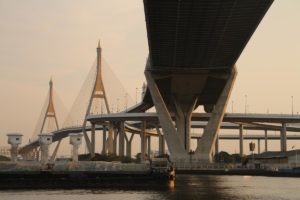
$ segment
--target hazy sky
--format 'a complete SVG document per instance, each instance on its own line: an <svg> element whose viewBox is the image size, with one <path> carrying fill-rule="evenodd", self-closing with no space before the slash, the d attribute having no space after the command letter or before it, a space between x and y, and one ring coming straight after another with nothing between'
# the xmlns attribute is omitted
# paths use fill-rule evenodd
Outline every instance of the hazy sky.
<svg viewBox="0 0 300 200"><path fill-rule="evenodd" d="M55 89L66 106L70 107L80 88L96 56L95 49L99 38L103 49L103 55L121 81L127 88L131 95L135 97L135 88L140 87L145 78L143 73L148 50L143 5L142 0L89 0L85 1L67 0L40 1L36 0L19 1L13 0L0 0L0 123L0 146L6 145L6 133L15 131L24 133L26 142L33 130L48 90L48 83L50 76L53 76ZM300 80L300 0L276 0L262 22L238 61L238 75L228 109L231 113L233 103L233 112L245 112L245 95L247 95L247 112L266 113L268 109L270 113L291 113L291 96L294 97L294 112L300 112L300 96L299 92Z"/></svg>

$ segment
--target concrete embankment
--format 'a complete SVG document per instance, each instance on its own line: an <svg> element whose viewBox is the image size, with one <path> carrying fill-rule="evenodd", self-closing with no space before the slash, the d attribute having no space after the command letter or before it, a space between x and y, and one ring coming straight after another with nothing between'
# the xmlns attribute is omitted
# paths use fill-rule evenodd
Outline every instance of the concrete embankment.
<svg viewBox="0 0 300 200"><path fill-rule="evenodd" d="M208 175L229 175L248 176L263 176L282 177L300 177L300 173L295 173L291 171L273 171L261 169L187 169L177 169L176 172L177 174L181 174Z"/></svg>
<svg viewBox="0 0 300 200"><path fill-rule="evenodd" d="M148 185L152 185L156 188L157 183L162 182L157 187L165 185L167 181L164 177L160 178L152 176L149 164L123 163L94 161L92 162L80 162L76 163L66 162L59 162L54 165L52 169L47 169L47 166L42 166L37 162L20 162L16 163L10 162L0 162L0 189L35 189L64 188L68 189L79 188L97 188L101 187L125 188L127 187L144 188Z"/></svg>

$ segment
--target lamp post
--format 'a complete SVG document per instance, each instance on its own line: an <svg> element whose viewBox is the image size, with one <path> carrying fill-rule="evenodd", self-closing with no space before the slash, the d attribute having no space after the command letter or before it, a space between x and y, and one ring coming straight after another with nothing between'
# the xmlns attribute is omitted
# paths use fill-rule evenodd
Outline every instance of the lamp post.
<svg viewBox="0 0 300 200"><path fill-rule="evenodd" d="M128 95L129 94L125 93L124 98L125 102L124 103L124 110L127 110L127 103L128 105L127 99Z"/></svg>
<svg viewBox="0 0 300 200"><path fill-rule="evenodd" d="M136 98L135 96L136 103L137 105L137 98L138 88L136 86Z"/></svg>
<svg viewBox="0 0 300 200"><path fill-rule="evenodd" d="M252 140L249 144L249 149L252 153L252 159L253 165L255 165L254 162L254 155L255 147L255 143L252 142Z"/></svg>
<svg viewBox="0 0 300 200"><path fill-rule="evenodd" d="M245 95L245 115L247 112L247 95Z"/></svg>
<svg viewBox="0 0 300 200"><path fill-rule="evenodd" d="M292 117L294 114L294 109L293 100L293 96L291 96L292 106Z"/></svg>
<svg viewBox="0 0 300 200"><path fill-rule="evenodd" d="M117 100L116 111L119 112L119 98L117 98Z"/></svg>
<svg viewBox="0 0 300 200"><path fill-rule="evenodd" d="M295 167L297 168L297 149L294 148L297 147L295 145L291 147L293 148L291 149L295 149Z"/></svg>

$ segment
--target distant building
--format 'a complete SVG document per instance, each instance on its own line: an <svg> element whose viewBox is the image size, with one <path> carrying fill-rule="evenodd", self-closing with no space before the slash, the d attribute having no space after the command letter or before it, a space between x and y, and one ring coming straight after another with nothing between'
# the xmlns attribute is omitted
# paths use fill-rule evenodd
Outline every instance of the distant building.
<svg viewBox="0 0 300 200"><path fill-rule="evenodd" d="M294 150L285 152L275 151L265 152L259 155L254 155L254 163L256 168L273 169L287 168L300 167L300 158L298 158L300 155L300 150ZM251 163L253 163L253 159L252 161L250 157Z"/></svg>

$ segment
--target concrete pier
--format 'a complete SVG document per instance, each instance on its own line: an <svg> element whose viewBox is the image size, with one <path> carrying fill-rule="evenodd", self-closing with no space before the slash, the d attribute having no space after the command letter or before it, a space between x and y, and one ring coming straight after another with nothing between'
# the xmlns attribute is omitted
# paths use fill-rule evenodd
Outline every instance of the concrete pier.
<svg viewBox="0 0 300 200"><path fill-rule="evenodd" d="M109 154L113 154L114 152L114 135L113 124L111 123L109 123L108 133L108 137L106 142L107 144L107 153Z"/></svg>
<svg viewBox="0 0 300 200"><path fill-rule="evenodd" d="M201 160L204 162L210 163L213 162L212 153L214 145L216 141L217 135L219 131L225 112L230 95L237 75L236 66L234 66L231 72L228 76L229 76L223 89L221 94L220 95L216 104L214 105L213 110L207 124L205 128L200 142L200 146L197 147L195 155L196 156Z"/></svg>
<svg viewBox="0 0 300 200"><path fill-rule="evenodd" d="M282 152L286 152L287 150L287 143L286 128L286 123L282 123L281 136L280 145L281 143L281 150Z"/></svg>
<svg viewBox="0 0 300 200"><path fill-rule="evenodd" d="M262 153L261 152L260 141L260 139L257 140L258 148L258 154Z"/></svg>
<svg viewBox="0 0 300 200"><path fill-rule="evenodd" d="M117 152L117 141L119 133L119 132L117 128L113 128L114 135L113 142L113 154L115 154L116 156Z"/></svg>
<svg viewBox="0 0 300 200"><path fill-rule="evenodd" d="M94 158L95 156L95 125L96 124L92 123L91 130L91 149L90 147L91 151L91 158Z"/></svg>
<svg viewBox="0 0 300 200"><path fill-rule="evenodd" d="M160 143L158 144L159 150L159 155L164 155L165 153L165 141L164 134L163 136L158 126L156 126L156 129L157 133L159 136L158 142Z"/></svg>
<svg viewBox="0 0 300 200"><path fill-rule="evenodd" d="M147 152L148 158L150 158L151 152L151 136L147 136L146 140L147 138Z"/></svg>
<svg viewBox="0 0 300 200"><path fill-rule="evenodd" d="M141 140L141 160L144 160L145 159L146 149L146 137L145 135L146 123L144 120L141 125L142 126L141 128L141 132L140 136Z"/></svg>
<svg viewBox="0 0 300 200"><path fill-rule="evenodd" d="M70 140L70 144L73 146L72 151L72 159L73 163L79 162L78 161L78 150L79 146L82 142L82 134L74 133L76 134L69 134Z"/></svg>
<svg viewBox="0 0 300 200"><path fill-rule="evenodd" d="M49 157L49 146L52 142L52 135L50 134L40 134L39 136L39 140L41 148L41 164L43 165L47 164L49 160L48 161Z"/></svg>
<svg viewBox="0 0 300 200"><path fill-rule="evenodd" d="M132 155L131 151L132 147L132 142L134 135L135 134L131 134L130 138L129 136L128 138L127 134L125 134L126 146L126 155L127 157L131 157Z"/></svg>
<svg viewBox="0 0 300 200"><path fill-rule="evenodd" d="M120 124L120 128L119 139L119 156L123 157L124 155L124 150L125 134L125 123L123 120Z"/></svg>
<svg viewBox="0 0 300 200"><path fill-rule="evenodd" d="M265 143L265 152L268 152L268 130L265 130L265 141L264 139Z"/></svg>
<svg viewBox="0 0 300 200"><path fill-rule="evenodd" d="M244 142L243 139L244 141L243 134L243 125L240 125L239 132L240 139L239 140L240 154L240 155L242 158L244 153L243 152L244 147L243 146Z"/></svg>
<svg viewBox="0 0 300 200"><path fill-rule="evenodd" d="M214 153L215 155L219 153L219 136L218 134L216 139L215 146L215 152Z"/></svg>
<svg viewBox="0 0 300 200"><path fill-rule="evenodd" d="M103 131L102 146L102 154L105 155L107 151L107 139L106 128L107 130L106 126L103 125Z"/></svg>
<svg viewBox="0 0 300 200"><path fill-rule="evenodd" d="M18 155L18 147L22 142L22 137L23 135L19 133L9 133L8 135L7 133L8 139L8 144L12 145L11 146L11 161L16 162L18 158L17 159Z"/></svg>

